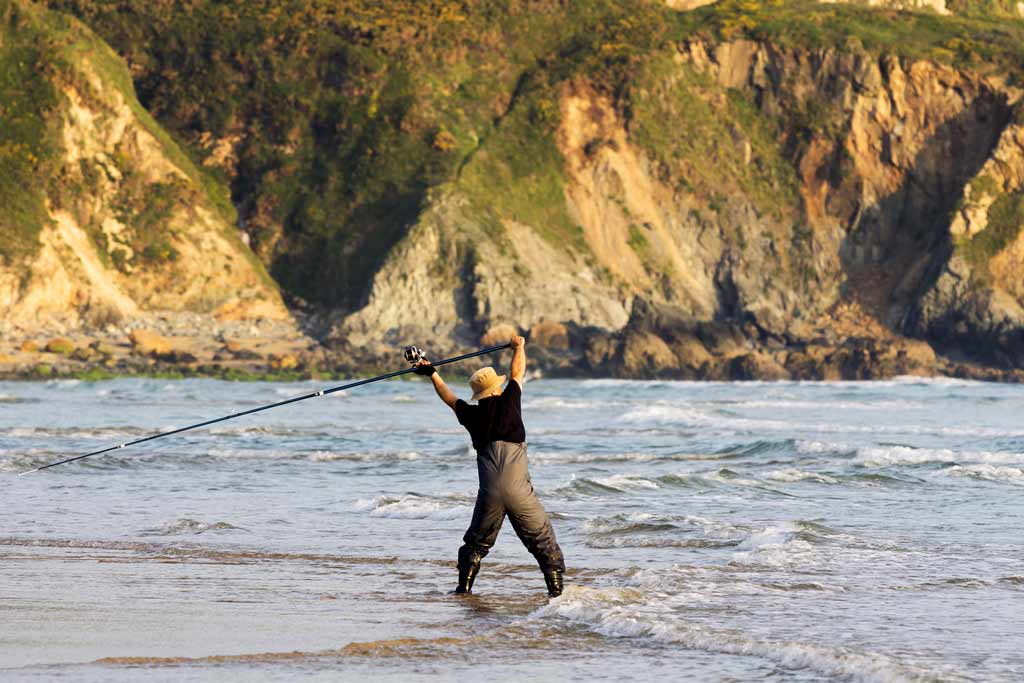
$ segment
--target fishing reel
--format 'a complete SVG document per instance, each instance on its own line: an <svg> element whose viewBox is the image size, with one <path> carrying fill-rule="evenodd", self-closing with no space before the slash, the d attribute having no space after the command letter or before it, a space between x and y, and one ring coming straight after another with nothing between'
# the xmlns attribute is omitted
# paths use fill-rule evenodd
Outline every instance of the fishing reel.
<svg viewBox="0 0 1024 683"><path fill-rule="evenodd" d="M421 349L415 346L406 346L403 350L403 355L405 359L410 365L415 366L421 361L426 360L426 353Z"/></svg>

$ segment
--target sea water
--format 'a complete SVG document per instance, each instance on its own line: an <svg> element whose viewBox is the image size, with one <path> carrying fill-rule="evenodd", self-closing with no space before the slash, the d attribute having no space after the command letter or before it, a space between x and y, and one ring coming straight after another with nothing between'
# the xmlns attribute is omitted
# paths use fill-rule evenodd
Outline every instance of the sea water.
<svg viewBox="0 0 1024 683"><path fill-rule="evenodd" d="M481 571L473 596L454 596L456 553L469 520L476 490L476 467L467 435L425 382L390 380L20 477L16 473L62 458L322 388L324 383L231 383L212 380L0 383L0 680L192 680L318 678L329 680L611 680L655 678L724 681L1024 681L1024 387L908 378L875 383L717 383L539 380L526 383L524 409L533 482L554 523L569 568L564 595L548 599L542 576L507 524Z"/></svg>

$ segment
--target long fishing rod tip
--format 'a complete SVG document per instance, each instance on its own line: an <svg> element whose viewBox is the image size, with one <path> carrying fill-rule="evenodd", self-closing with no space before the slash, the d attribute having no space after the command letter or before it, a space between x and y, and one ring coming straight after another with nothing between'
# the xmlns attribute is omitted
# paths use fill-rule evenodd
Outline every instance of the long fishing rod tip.
<svg viewBox="0 0 1024 683"><path fill-rule="evenodd" d="M32 470L24 472L19 473L18 476L23 476L37 472L41 469L37 468Z"/></svg>

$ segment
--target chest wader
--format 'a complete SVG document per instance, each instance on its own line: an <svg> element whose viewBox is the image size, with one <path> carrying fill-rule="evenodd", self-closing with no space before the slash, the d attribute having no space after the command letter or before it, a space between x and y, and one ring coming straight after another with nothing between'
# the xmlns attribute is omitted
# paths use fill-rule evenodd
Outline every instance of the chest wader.
<svg viewBox="0 0 1024 683"><path fill-rule="evenodd" d="M536 559L545 576L549 594L555 596L562 592L562 574L565 570L564 559L549 519L533 488L528 470L526 443L494 441L477 454L479 489L471 524L464 536L464 544L459 551L459 583L456 593L470 593L482 560L492 548L507 514L516 534L527 549Z"/></svg>

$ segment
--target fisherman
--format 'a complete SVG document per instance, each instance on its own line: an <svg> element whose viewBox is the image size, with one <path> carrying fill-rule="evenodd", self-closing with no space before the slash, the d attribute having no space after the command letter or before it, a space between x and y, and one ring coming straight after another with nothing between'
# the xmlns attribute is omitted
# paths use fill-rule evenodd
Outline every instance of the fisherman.
<svg viewBox="0 0 1024 683"><path fill-rule="evenodd" d="M536 559L544 575L549 596L559 596L563 589L564 559L549 519L533 488L528 471L526 435L521 412L521 396L526 362L524 337L514 335L509 342L514 351L510 369L511 379L502 391L505 375L498 375L492 367L484 367L473 374L469 381L477 405L472 405L456 397L430 362L424 359L415 366L416 374L430 377L438 397L454 411L459 422L469 431L477 456L479 487L473 517L458 554L459 579L456 593L469 595L483 559L492 548L507 514L519 539Z"/></svg>

